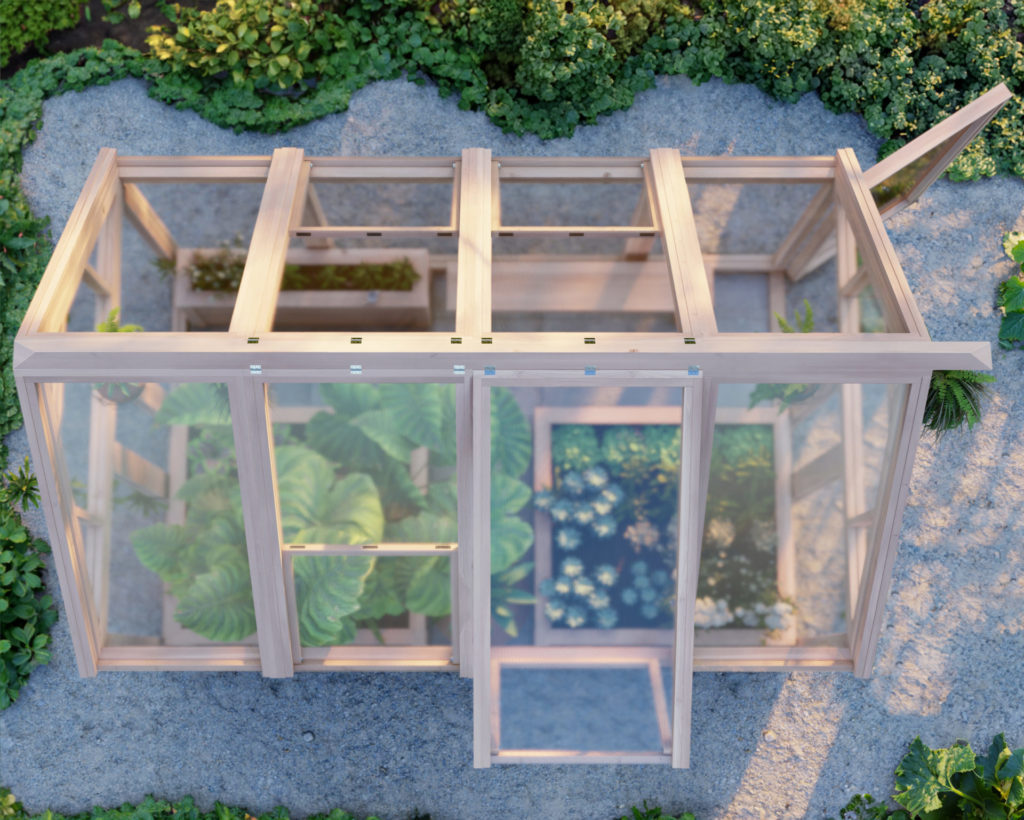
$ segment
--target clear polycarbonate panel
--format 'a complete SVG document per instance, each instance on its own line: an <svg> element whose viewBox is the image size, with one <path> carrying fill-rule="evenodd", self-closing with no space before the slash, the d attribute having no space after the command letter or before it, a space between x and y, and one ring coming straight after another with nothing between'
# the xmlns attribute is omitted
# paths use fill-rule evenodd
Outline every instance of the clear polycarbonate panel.
<svg viewBox="0 0 1024 820"><path fill-rule="evenodd" d="M713 302L718 332L722 333L735 332L765 332L777 328L776 321L769 308L770 275L765 273L714 271L713 276Z"/></svg>
<svg viewBox="0 0 1024 820"><path fill-rule="evenodd" d="M55 432L57 481L65 485L72 500L98 632L109 646L192 646L255 643L255 621L234 443L225 384L96 383L47 384L43 388L45 414Z"/></svg>
<svg viewBox="0 0 1024 820"><path fill-rule="evenodd" d="M843 645L870 539L881 508L880 494L902 426L907 386L902 384L751 384L719 386L696 613L698 645Z"/></svg>
<svg viewBox="0 0 1024 820"><path fill-rule="evenodd" d="M387 227L449 226L453 212L453 170L449 168L448 178L418 181L411 178L397 181L315 180L312 187L318 203L317 211L308 205L301 220L304 227L322 224L334 226Z"/></svg>
<svg viewBox="0 0 1024 820"><path fill-rule="evenodd" d="M943 154L949 149L950 145L960 133L956 133L950 140L940 143L903 167L875 186L870 191L880 212L895 206L901 200L905 199L919 182L926 176Z"/></svg>
<svg viewBox="0 0 1024 820"><path fill-rule="evenodd" d="M360 644L424 645L450 642L450 561L454 551L436 548L458 543L456 469L455 386L451 384L272 384L269 389L274 441L274 465L284 541L291 546L322 544L362 548L360 554L323 556L293 554L296 601L300 634L304 646ZM433 551L422 556L387 556L387 545L420 544Z"/></svg>
<svg viewBox="0 0 1024 820"><path fill-rule="evenodd" d="M676 387L514 387L491 388L491 581L492 689L499 696L491 702L498 750L516 749L664 753L670 744L671 663L676 600L682 388Z"/></svg>
<svg viewBox="0 0 1024 820"><path fill-rule="evenodd" d="M502 178L500 185L500 214L502 227L517 226L653 226L648 194L643 179L611 182L603 180L587 183L575 183L517 182Z"/></svg>

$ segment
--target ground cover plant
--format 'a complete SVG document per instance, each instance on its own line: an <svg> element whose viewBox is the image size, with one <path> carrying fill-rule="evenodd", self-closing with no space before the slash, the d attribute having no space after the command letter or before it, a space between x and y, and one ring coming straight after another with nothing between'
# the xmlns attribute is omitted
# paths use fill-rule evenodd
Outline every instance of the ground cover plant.
<svg viewBox="0 0 1024 820"><path fill-rule="evenodd" d="M931 749L917 737L896 769L896 791L892 798L903 808L894 810L868 795L857 795L840 811L840 820L967 820L971 818L1018 820L1024 817L1024 748L1011 750L1002 733L995 736L986 752L976 754L968 743L959 741L947 748Z"/></svg>
<svg viewBox="0 0 1024 820"><path fill-rule="evenodd" d="M1008 232L1003 239L1003 247L1007 256L1019 266L1020 272L998 286L997 306L1002 315L999 333L999 345L1005 349L1014 349L1024 345L1024 232Z"/></svg>
<svg viewBox="0 0 1024 820"><path fill-rule="evenodd" d="M139 804L126 803L119 807L110 809L99 807L74 815L64 815L48 810L41 815L32 815L26 811L9 789L0 787L0 820L83 820L135 820L140 817L149 820L240 820L289 820L290 814L287 808L279 806L270 812L254 815L244 808L215 803L213 810L205 812L198 809L193 798L188 797L172 802L149 796ZM619 820L695 820L694 815L686 811L677 817L666 814L658 807L649 807L645 800L642 808L631 807L630 814L622 816ZM307 820L358 820L355 816L339 808L326 813L309 815ZM408 820L429 820L431 815L415 812ZM374 814L364 820L380 820Z"/></svg>

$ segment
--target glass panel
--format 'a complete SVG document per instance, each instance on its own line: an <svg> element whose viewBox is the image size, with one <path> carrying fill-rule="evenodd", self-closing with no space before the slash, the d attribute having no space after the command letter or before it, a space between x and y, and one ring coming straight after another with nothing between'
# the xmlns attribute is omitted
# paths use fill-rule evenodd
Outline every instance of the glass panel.
<svg viewBox="0 0 1024 820"><path fill-rule="evenodd" d="M357 384L283 384L270 386L278 495L285 544L352 546L420 543L457 544L455 386L451 384ZM294 557L297 606L302 643L307 646L364 643L408 645L450 644L450 555L387 556L368 552L364 555Z"/></svg>
<svg viewBox="0 0 1024 820"><path fill-rule="evenodd" d="M594 183L520 183L505 179L500 184L502 226L627 226L632 224L653 227L645 184L641 180L611 183L599 181ZM637 221L633 222L634 212L639 214Z"/></svg>
<svg viewBox="0 0 1024 820"><path fill-rule="evenodd" d="M674 627L682 389L677 387L522 387L492 388L491 452L492 668L499 677L498 748L663 753L670 745L671 657Z"/></svg>
<svg viewBox="0 0 1024 820"><path fill-rule="evenodd" d="M448 226L452 221L453 182L450 175L448 180L436 181L357 182L332 180L317 180L314 185L316 198L325 224L333 226L376 226L387 227ZM303 226L314 226L319 224L318 214L308 207L302 221Z"/></svg>
<svg viewBox="0 0 1024 820"><path fill-rule="evenodd" d="M46 386L46 413L58 431L58 481L67 483L74 498L98 629L108 645L189 645L255 643L255 622L234 445L225 384L71 383Z"/></svg>
<svg viewBox="0 0 1024 820"><path fill-rule="evenodd" d="M879 511L878 492L891 461L903 418L907 386L876 384L764 384L719 386L697 605L698 644L708 645L846 645L846 631L871 532Z"/></svg>
<svg viewBox="0 0 1024 820"><path fill-rule="evenodd" d="M937 145L900 169L870 190L879 210L883 210L888 206L894 204L898 200L906 198L914 188L928 172L939 158L949 147L952 142L959 134L955 134L953 138Z"/></svg>
<svg viewBox="0 0 1024 820"><path fill-rule="evenodd" d="M811 184L781 184L759 183L737 184L708 184L688 183L701 251L706 254L770 254L776 251L818 191L819 186Z"/></svg>
<svg viewBox="0 0 1024 820"><path fill-rule="evenodd" d="M734 273L715 271L714 278L713 301L717 325L719 332L762 332L777 329L776 320L771 314L769 308L769 278L768 274L750 273Z"/></svg>

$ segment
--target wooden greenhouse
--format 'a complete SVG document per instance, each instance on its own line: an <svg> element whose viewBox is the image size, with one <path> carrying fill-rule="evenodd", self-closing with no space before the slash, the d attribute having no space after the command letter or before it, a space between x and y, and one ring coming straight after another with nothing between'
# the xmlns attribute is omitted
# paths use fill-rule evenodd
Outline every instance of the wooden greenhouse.
<svg viewBox="0 0 1024 820"><path fill-rule="evenodd" d="M661 148L641 157L495 157L485 148L437 158L308 157L298 148L279 148L270 156L139 157L101 150L15 340L15 372L80 674L111 670L253 670L274 678L305 671L438 670L473 677L475 764L609 762L689 764L692 673L696 671L848 670L866 677L872 670L930 376L934 369L989 369L989 343L931 341L883 223L923 191L1010 97L1001 85L878 164L863 171L851 150L805 157L692 157Z"/></svg>

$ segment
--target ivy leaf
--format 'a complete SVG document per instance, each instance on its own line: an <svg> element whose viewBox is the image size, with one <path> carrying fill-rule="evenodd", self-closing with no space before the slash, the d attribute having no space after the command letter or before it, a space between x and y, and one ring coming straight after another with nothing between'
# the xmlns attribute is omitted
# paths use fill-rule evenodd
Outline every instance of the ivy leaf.
<svg viewBox="0 0 1024 820"><path fill-rule="evenodd" d="M522 475L528 467L532 454L532 441L529 423L511 391L506 388L493 388L491 392L491 448L492 470L514 477Z"/></svg>
<svg viewBox="0 0 1024 820"><path fill-rule="evenodd" d="M942 808L941 793L951 791L951 777L957 773L973 771L975 767L975 756L969 745L959 745L946 749L931 750L917 737L912 743L910 749L898 766L896 772L896 793L893 798L914 816Z"/></svg>
<svg viewBox="0 0 1024 820"><path fill-rule="evenodd" d="M1017 312L1024 311L1024 281L1019 277L1015 276L1004 282L1000 283L997 304L1005 310L1006 314ZM1024 247L1024 241L1020 244Z"/></svg>
<svg viewBox="0 0 1024 820"><path fill-rule="evenodd" d="M227 425L231 423L227 389L226 384L216 383L192 383L175 386L166 396L160 409L155 415L154 423L166 425Z"/></svg>
<svg viewBox="0 0 1024 820"><path fill-rule="evenodd" d="M1003 246L1005 253L1019 265L1024 266L1024 232L1015 231L1006 233L1003 238Z"/></svg>
<svg viewBox="0 0 1024 820"><path fill-rule="evenodd" d="M1009 313L1003 317L1000 327L999 336L1000 343L1007 342L1007 343L1024 340L1024 312Z"/></svg>
<svg viewBox="0 0 1024 820"><path fill-rule="evenodd" d="M256 626L250 579L248 569L244 564L235 562L220 565L210 572L197 576L180 599L176 612L176 618L181 625L211 640L222 642L236 642L242 640L255 632Z"/></svg>

